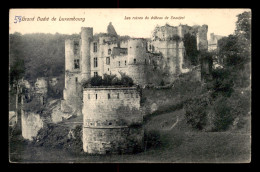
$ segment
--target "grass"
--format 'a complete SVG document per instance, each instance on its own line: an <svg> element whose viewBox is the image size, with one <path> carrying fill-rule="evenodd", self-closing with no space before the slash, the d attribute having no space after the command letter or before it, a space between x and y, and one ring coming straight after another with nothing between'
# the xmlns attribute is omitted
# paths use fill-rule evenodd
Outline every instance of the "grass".
<svg viewBox="0 0 260 172"><path fill-rule="evenodd" d="M13 161L20 162L98 162L118 162L127 163L132 162L141 163L146 162L150 163L155 162L175 162L179 163L188 162L192 163L197 162L224 163L230 163L250 162L251 149L251 140L250 133L243 134L239 133L223 132L200 132L194 131L184 122L183 110L180 110L171 112L152 117L145 125L145 129L147 132L152 131L157 131L160 137L161 145L157 147L150 148L143 152L137 154L127 155L88 155L83 153L79 154L71 153L64 150L46 148L27 145L22 146L17 143L15 148L12 149L12 153L18 153L10 155L15 155ZM176 122L178 116L179 121L175 127L171 129L169 129L172 124ZM15 150L19 148L19 151Z"/></svg>

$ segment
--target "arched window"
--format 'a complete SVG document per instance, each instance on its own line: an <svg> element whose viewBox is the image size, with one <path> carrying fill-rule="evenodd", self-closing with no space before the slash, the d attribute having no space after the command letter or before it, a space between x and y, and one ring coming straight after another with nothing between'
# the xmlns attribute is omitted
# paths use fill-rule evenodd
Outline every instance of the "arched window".
<svg viewBox="0 0 260 172"><path fill-rule="evenodd" d="M111 49L108 49L108 55L112 54L111 53Z"/></svg>

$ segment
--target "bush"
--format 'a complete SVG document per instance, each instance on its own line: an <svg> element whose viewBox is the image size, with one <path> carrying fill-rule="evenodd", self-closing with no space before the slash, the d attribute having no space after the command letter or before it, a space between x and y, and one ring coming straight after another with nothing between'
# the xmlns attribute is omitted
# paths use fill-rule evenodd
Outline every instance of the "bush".
<svg viewBox="0 0 260 172"><path fill-rule="evenodd" d="M110 86L114 85L123 86L130 86L130 87L134 85L133 79L130 77L122 73L120 73L121 75L121 79L117 78L116 75L110 75L104 74L103 80L101 76L96 76L91 78L87 81L82 82L82 85L84 88L90 86L88 85L95 86Z"/></svg>
<svg viewBox="0 0 260 172"><path fill-rule="evenodd" d="M102 85L102 77L100 76L94 76L96 77L92 77L90 80L90 84L93 86L98 86Z"/></svg>
<svg viewBox="0 0 260 172"><path fill-rule="evenodd" d="M64 146L65 149L76 153L83 152L83 144L82 140L83 134L82 127L83 126L79 125L74 129L72 129L72 131L74 134L74 138L68 140Z"/></svg>
<svg viewBox="0 0 260 172"><path fill-rule="evenodd" d="M214 117L213 121L214 123L214 127L213 131L226 131L232 123L234 119L234 114L231 113L231 109L230 105L227 104L227 99L223 97L219 97L214 103L213 107L214 111Z"/></svg>
<svg viewBox="0 0 260 172"><path fill-rule="evenodd" d="M211 90L212 94L210 95L214 98L215 98L219 96L230 97L233 91L233 85L234 87L233 80L230 75L230 71L225 69L217 69L212 71L212 81L207 82L207 86L208 90Z"/></svg>
<svg viewBox="0 0 260 172"><path fill-rule="evenodd" d="M150 130L152 131L145 131L144 133L144 137L145 149L155 148L160 146L161 144L161 136L159 131L155 130Z"/></svg>
<svg viewBox="0 0 260 172"><path fill-rule="evenodd" d="M82 126L77 126L73 129L71 130L74 136L74 137L71 138L68 136L70 129L66 126L55 124L46 124L43 128L39 130L37 136L33 138L33 143L37 146L42 146L51 148L64 149L73 152L78 153L83 151L82 140Z"/></svg>
<svg viewBox="0 0 260 172"><path fill-rule="evenodd" d="M199 97L193 98L187 102L185 103L184 107L186 111L185 116L187 123L191 125L194 128L199 130L203 130L206 127L207 123L207 119L208 107L211 103L211 100L207 93L203 95Z"/></svg>
<svg viewBox="0 0 260 172"><path fill-rule="evenodd" d="M133 80L132 78L126 75L121 75L121 84L125 86L130 86L130 87L134 85Z"/></svg>
<svg viewBox="0 0 260 172"><path fill-rule="evenodd" d="M116 75L110 75L104 74L104 76L102 80L102 85L107 86L111 86L112 85L112 81L116 78Z"/></svg>

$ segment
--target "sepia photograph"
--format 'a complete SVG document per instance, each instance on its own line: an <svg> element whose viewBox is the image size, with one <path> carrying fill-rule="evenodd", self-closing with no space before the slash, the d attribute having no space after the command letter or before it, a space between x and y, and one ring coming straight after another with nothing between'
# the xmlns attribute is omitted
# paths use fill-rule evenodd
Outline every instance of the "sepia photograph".
<svg viewBox="0 0 260 172"><path fill-rule="evenodd" d="M251 158L251 59L251 9L213 9L171 8L115 9L90 8L74 9L30 9L9 9L9 99L8 150L10 163L251 163Z"/></svg>

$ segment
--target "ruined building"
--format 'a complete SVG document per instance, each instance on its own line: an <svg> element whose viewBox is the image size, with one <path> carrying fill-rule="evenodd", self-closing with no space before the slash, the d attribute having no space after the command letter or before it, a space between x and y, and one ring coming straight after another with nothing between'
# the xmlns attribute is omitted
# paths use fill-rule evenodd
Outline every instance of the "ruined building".
<svg viewBox="0 0 260 172"><path fill-rule="evenodd" d="M102 76L105 74L115 74L120 78L120 73L124 73L132 78L135 84L142 85L153 83L159 84L164 79L171 82L180 74L189 71L183 67L185 52L185 47L183 41L184 35L188 33L195 36L197 40L197 50L207 50L208 46L207 41L207 33L208 27L207 25L199 26L194 26L180 25L176 27L167 25L155 28L151 39L137 38L132 38L125 40L120 40L111 22L107 28L107 33L102 33L93 35L93 28L89 27L81 27L80 40L65 40L65 88L63 93L64 99L62 105L62 109L67 112L82 115L81 106L83 98L81 83L97 75Z"/></svg>
<svg viewBox="0 0 260 172"><path fill-rule="evenodd" d="M81 84L95 76L100 76L114 74L120 77L121 72L131 77L136 85L143 86L147 84L159 84L164 79L170 82L174 80L180 74L190 70L183 68L185 52L185 47L183 41L184 35L188 33L196 37L197 41L197 48L200 50L207 50L207 25L190 27L186 25L182 25L175 27L167 25L160 27L156 27L151 39L138 38L120 39L111 23L107 26L107 33L102 33L93 35L93 28L87 27L81 27L80 40L65 40L65 86L63 94L64 98L61 104L61 108L63 112L79 116L83 115L83 148L85 152L90 153L106 154L110 152L115 153L133 152L138 148L142 148L144 135L142 126L143 120L143 114L140 105L141 96L137 87L91 87L83 88ZM141 127L131 127L136 125Z"/></svg>
<svg viewBox="0 0 260 172"><path fill-rule="evenodd" d="M218 41L225 36L216 35L213 33L211 33L210 36L210 38L208 42L208 49L209 51L213 51L218 49Z"/></svg>

